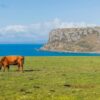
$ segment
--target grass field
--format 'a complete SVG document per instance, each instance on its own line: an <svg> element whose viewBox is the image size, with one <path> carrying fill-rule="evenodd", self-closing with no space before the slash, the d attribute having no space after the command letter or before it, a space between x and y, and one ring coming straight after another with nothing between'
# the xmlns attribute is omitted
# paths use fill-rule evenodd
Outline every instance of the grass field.
<svg viewBox="0 0 100 100"><path fill-rule="evenodd" d="M15 66L11 66L10 68L10 72L5 72L1 71L0 74L0 100L100 100L100 57L25 57L24 72L24 73L16 71L17 67Z"/></svg>

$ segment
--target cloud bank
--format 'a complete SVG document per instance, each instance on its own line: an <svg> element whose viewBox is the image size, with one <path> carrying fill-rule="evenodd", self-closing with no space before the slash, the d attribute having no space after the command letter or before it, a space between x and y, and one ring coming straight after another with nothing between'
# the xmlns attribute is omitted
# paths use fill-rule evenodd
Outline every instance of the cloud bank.
<svg viewBox="0 0 100 100"><path fill-rule="evenodd" d="M0 43L44 43L48 40L48 36L49 32L53 29L60 28L70 28L85 27L93 27L97 25L93 24L87 24L83 22L79 23L72 23L72 22L70 23L64 22L57 18L51 21L36 23L35 23L28 25L10 25L3 27L0 28Z"/></svg>

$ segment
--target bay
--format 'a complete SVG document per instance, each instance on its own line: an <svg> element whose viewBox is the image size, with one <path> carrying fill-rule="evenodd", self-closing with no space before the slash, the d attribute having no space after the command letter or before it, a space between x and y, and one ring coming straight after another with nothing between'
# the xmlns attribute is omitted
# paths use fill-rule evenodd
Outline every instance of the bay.
<svg viewBox="0 0 100 100"><path fill-rule="evenodd" d="M59 52L53 51L55 52L45 51L40 51L39 48L40 48L44 45L42 44L0 44L0 56L15 55L30 56L100 56L100 53L81 53L67 52Z"/></svg>

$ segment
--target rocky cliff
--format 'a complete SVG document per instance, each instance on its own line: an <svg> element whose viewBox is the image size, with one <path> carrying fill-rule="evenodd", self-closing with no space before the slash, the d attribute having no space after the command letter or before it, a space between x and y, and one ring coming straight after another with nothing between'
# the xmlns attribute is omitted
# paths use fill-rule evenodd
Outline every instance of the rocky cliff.
<svg viewBox="0 0 100 100"><path fill-rule="evenodd" d="M88 27L84 28L68 28L58 29L52 30L49 34L49 38L48 43L41 48L43 50L58 51L65 51L80 52L100 52L100 27Z"/></svg>

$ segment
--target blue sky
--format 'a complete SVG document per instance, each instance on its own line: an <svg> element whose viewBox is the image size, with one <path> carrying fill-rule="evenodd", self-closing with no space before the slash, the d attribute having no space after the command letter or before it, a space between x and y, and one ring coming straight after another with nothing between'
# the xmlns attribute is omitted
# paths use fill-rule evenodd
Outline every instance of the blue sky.
<svg viewBox="0 0 100 100"><path fill-rule="evenodd" d="M68 27L68 24L76 23L80 24L79 23L93 24L100 25L100 4L100 0L0 0L0 43L43 43L47 41L48 39L48 34L50 30L54 28L58 28L59 26L63 25L63 26L67 24Z"/></svg>

